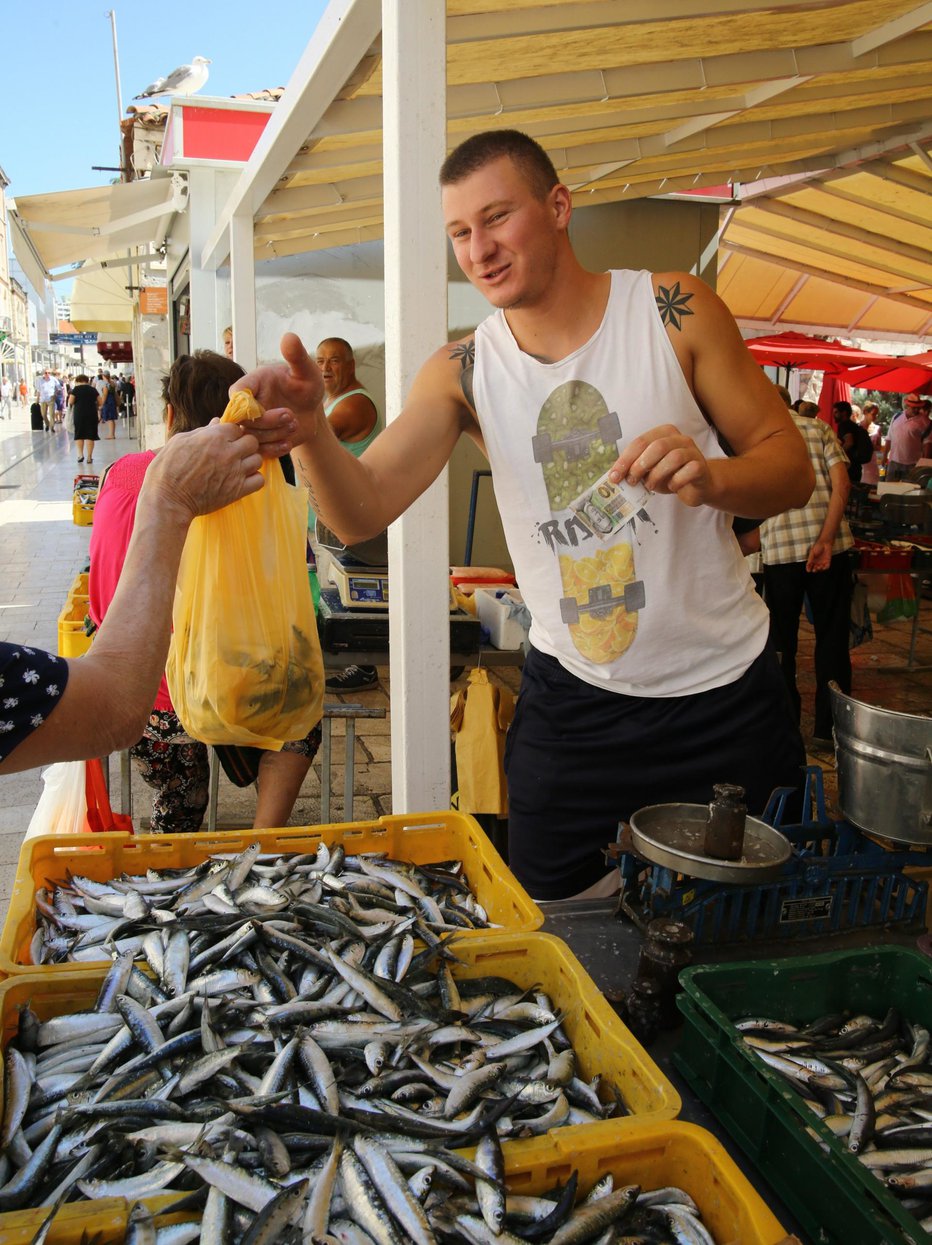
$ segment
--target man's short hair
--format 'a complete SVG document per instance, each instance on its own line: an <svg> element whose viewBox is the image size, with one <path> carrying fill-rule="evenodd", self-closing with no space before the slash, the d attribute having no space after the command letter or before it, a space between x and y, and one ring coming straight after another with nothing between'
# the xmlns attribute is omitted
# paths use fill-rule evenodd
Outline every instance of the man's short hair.
<svg viewBox="0 0 932 1245"><path fill-rule="evenodd" d="M327 343L340 345L345 351L349 359L353 361L355 357L353 349L349 342L342 338L338 337L328 337L321 340L318 346L318 350Z"/></svg>
<svg viewBox="0 0 932 1245"><path fill-rule="evenodd" d="M463 141L447 157L440 170L439 181L441 186L456 184L500 157L509 157L526 181L535 197L542 201L559 181L554 165L544 149L533 139L523 132L511 129L480 132Z"/></svg>
<svg viewBox="0 0 932 1245"><path fill-rule="evenodd" d="M840 416L847 419L851 419L852 415L852 404L843 400L834 403L834 410L838 412Z"/></svg>
<svg viewBox="0 0 932 1245"><path fill-rule="evenodd" d="M212 419L221 417L228 402L230 386L246 373L235 361L210 350L202 349L191 355L182 355L177 358L168 375L162 377L163 402L172 404L174 417L173 432L183 432L208 425Z"/></svg>

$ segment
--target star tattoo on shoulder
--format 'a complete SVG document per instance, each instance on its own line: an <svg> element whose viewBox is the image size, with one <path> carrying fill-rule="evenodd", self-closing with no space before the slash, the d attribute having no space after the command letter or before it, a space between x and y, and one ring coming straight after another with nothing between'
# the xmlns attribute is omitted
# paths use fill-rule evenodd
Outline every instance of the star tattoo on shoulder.
<svg viewBox="0 0 932 1245"><path fill-rule="evenodd" d="M696 314L687 305L694 295L690 292L682 293L678 280L671 288L659 286L655 299L664 325L670 324L675 329L680 330L682 326L682 320L685 316Z"/></svg>
<svg viewBox="0 0 932 1245"><path fill-rule="evenodd" d="M459 359L461 366L461 372L460 381L463 393L470 406L475 410L475 404L473 396L473 379L475 356L475 339L471 337L468 341L451 346L450 355L451 361Z"/></svg>

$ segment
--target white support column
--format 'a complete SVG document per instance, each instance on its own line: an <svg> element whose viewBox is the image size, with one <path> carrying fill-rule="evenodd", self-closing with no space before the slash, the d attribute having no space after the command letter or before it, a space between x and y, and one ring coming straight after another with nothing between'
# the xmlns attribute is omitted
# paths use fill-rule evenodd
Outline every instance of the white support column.
<svg viewBox="0 0 932 1245"><path fill-rule="evenodd" d="M257 364L257 335L255 289L254 224L251 214L238 212L232 217L230 227L230 271L234 358L247 372ZM220 325L221 333L225 326Z"/></svg>
<svg viewBox="0 0 932 1245"><path fill-rule="evenodd" d="M436 174L446 153L445 62L445 0L382 0L386 410L389 422L399 414L417 369L447 336L446 252ZM449 731L449 581L448 484L446 472L389 530L392 790L393 812L425 811L450 807Z"/></svg>
<svg viewBox="0 0 932 1245"><path fill-rule="evenodd" d="M201 267L199 258L214 215L216 187L216 172L209 168L196 168L189 171L190 269L191 323L190 346L192 351L203 348L218 350L220 327L216 322L216 274Z"/></svg>
<svg viewBox="0 0 932 1245"><path fill-rule="evenodd" d="M208 236L212 231L218 215L235 182L236 173L204 167L189 169L188 180L189 193L188 212L190 223L189 247L190 263L191 324L190 344L192 350L201 349L222 350L221 334L224 325L217 322L217 276L215 271L204 268L201 259Z"/></svg>

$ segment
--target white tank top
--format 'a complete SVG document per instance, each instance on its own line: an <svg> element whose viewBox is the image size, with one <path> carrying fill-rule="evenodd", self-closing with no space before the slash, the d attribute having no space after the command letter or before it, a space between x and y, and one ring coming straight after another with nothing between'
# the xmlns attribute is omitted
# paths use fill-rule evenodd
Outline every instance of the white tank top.
<svg viewBox="0 0 932 1245"><path fill-rule="evenodd" d="M588 684L634 696L665 697L697 693L738 680L763 649L768 633L768 611L755 590L726 513L707 507L689 508L674 497L650 494L635 502L631 518L618 528L590 491L629 440L659 423L674 423L709 458L723 458L716 436L691 394L657 308L649 272L613 271L606 315L589 342L558 363L542 363L519 349L500 309L478 326L475 335L474 397L506 537L522 593L532 618L530 642Z"/></svg>

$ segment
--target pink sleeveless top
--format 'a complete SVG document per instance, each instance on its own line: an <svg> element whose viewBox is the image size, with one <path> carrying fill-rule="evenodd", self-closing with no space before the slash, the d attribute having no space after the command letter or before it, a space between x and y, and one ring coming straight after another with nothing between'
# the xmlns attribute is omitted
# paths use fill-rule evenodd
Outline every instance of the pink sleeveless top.
<svg viewBox="0 0 932 1245"><path fill-rule="evenodd" d="M155 455L152 450L123 456L111 466L95 507L90 543L89 610L91 619L99 626L105 617L117 587L133 530L138 499L146 473ZM164 674L153 707L157 710L173 710Z"/></svg>

